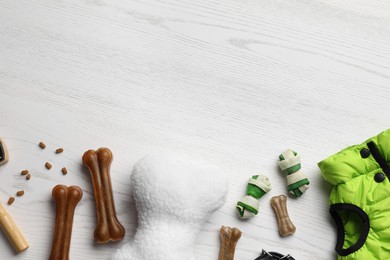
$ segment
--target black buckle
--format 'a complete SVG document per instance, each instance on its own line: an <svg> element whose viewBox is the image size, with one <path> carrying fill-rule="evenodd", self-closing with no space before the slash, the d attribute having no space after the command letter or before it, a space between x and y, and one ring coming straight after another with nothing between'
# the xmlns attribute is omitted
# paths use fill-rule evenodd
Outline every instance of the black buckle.
<svg viewBox="0 0 390 260"><path fill-rule="evenodd" d="M284 255L280 253L276 252L268 252L263 249L260 256L255 259L256 260L296 260L293 257L288 254L289 255Z"/></svg>

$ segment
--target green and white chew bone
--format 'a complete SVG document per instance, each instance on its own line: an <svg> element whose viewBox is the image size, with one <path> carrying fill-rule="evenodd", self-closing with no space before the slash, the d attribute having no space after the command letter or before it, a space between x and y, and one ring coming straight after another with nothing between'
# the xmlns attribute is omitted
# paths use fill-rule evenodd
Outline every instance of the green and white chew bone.
<svg viewBox="0 0 390 260"><path fill-rule="evenodd" d="M310 182L305 174L301 170L301 162L300 157L294 150L288 149L282 153L279 157L280 161L279 160L278 164L280 168L287 177L287 188L289 193L295 197L299 197L304 194L309 187Z"/></svg>
<svg viewBox="0 0 390 260"><path fill-rule="evenodd" d="M244 219L250 218L254 216L258 213L259 209L259 203L258 199L259 199L271 190L271 184L269 180L266 176L260 175L255 175L249 179L246 192L247 194L242 200L238 201L236 206L239 216Z"/></svg>

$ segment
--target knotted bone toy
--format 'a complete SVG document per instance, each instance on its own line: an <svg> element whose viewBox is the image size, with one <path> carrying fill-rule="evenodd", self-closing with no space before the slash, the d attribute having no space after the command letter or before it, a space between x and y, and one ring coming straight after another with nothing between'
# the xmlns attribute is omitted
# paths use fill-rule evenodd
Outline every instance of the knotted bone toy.
<svg viewBox="0 0 390 260"><path fill-rule="evenodd" d="M258 213L259 209L259 199L271 190L271 184L269 180L266 176L260 175L255 175L249 179L246 192L247 194L242 200L238 201L236 207L240 218L245 219L250 218L254 216Z"/></svg>
<svg viewBox="0 0 390 260"><path fill-rule="evenodd" d="M133 239L114 254L112 259L117 260L184 260L193 260L197 259L194 248L195 242L200 229L212 213L218 209L224 204L227 192L227 179L224 173L215 167L186 158L177 154L163 153L149 155L137 162L132 173L130 187L134 197L138 215L138 228Z"/></svg>
<svg viewBox="0 0 390 260"><path fill-rule="evenodd" d="M303 195L309 187L310 182L305 174L301 170L301 162L299 154L292 150L288 149L282 153L279 157L280 161L279 160L278 164L280 168L287 177L287 189L290 194L297 198Z"/></svg>

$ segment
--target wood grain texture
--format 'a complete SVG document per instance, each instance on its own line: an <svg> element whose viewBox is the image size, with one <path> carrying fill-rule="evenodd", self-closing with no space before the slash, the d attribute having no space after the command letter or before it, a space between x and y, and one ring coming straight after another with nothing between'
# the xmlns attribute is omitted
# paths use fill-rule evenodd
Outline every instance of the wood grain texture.
<svg viewBox="0 0 390 260"><path fill-rule="evenodd" d="M297 259L334 259L335 229L328 213L327 201L330 188L322 179L315 163L347 146L357 143L388 128L390 120L390 5L389 1L281 0L248 1L182 0L121 1L117 0L52 1L2 0L0 6L0 134L8 145L10 162L0 167L0 197L3 204L20 189L25 190L25 195L6 207L30 243L30 249L16 256L4 235L0 235L0 259L45 259L49 258L55 212L50 190L57 184L77 185L83 188L84 196L75 214L70 259L109 259L114 250L133 238L137 224L135 208L129 188L129 176L134 163L148 152L159 149L171 149L212 162L222 168L230 178L228 201L203 227L195 248L200 260L217 259L219 247L218 231L222 225L238 227L243 233L237 245L235 258L239 260L253 259L264 249L289 253ZM87 150L106 146L115 154L110 173L119 219L127 231L124 241L107 245L96 245L93 240L93 232L96 221L91 185L87 171L82 167L81 156ZM293 236L281 239L270 203L271 196L286 194L286 181L276 165L278 154L287 148L294 148L301 156L304 170L311 182L310 189L302 198L288 201L289 215L298 229ZM248 221L240 221L236 215L234 203L244 195L248 176L259 173L267 175L273 184L273 190L261 199L259 215ZM28 182L18 173L27 168L32 177ZM40 140L48 145L44 151L37 146ZM43 166L47 160L54 166L50 171ZM58 147L64 147L64 153L54 154ZM68 175L62 175L61 167L67 167Z"/></svg>

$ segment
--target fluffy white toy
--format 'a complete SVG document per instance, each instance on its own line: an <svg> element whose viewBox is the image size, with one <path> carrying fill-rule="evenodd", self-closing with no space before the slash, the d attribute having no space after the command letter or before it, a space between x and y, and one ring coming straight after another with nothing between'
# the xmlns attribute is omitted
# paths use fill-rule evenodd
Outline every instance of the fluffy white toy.
<svg viewBox="0 0 390 260"><path fill-rule="evenodd" d="M131 186L138 214L138 228L132 241L125 245L113 255L113 260L193 260L197 259L194 248L195 241L202 225L206 222L210 215L224 204L226 197L228 184L226 175L219 169L201 162L197 162L176 154L159 153L147 156L139 161L135 166L131 176Z"/></svg>

